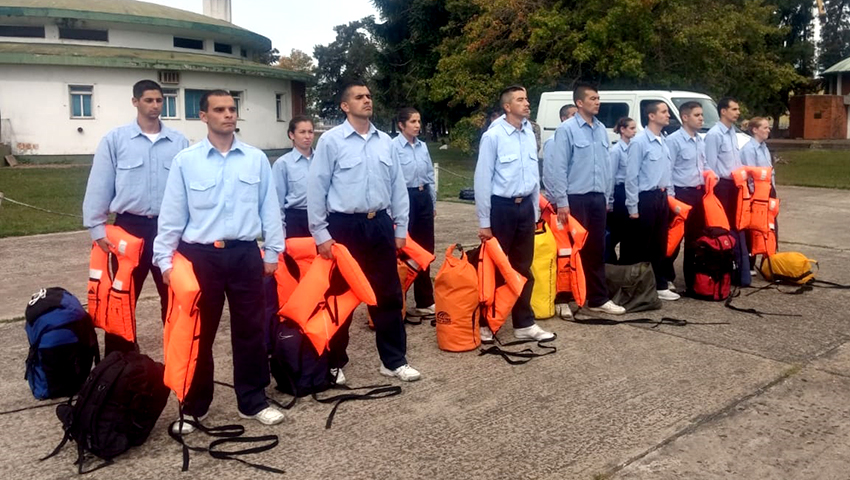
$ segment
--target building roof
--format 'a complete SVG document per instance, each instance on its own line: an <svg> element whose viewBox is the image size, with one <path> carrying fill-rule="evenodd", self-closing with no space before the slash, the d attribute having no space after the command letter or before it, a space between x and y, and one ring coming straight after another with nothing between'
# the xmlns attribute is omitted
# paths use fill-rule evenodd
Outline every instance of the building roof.
<svg viewBox="0 0 850 480"><path fill-rule="evenodd" d="M827 74L846 72L850 72L850 57L837 63L829 68L822 73Z"/></svg>
<svg viewBox="0 0 850 480"><path fill-rule="evenodd" d="M142 69L192 71L219 73L227 73L310 82L312 78L308 73L296 72L233 57L167 51L98 46L87 46L58 44L0 42L0 65L17 64L123 68Z"/></svg>
<svg viewBox="0 0 850 480"><path fill-rule="evenodd" d="M196 13L141 1L129 0L0 0L0 17L35 17L62 18L147 25L221 34L240 40L246 46L262 51L271 50L271 42L268 38L237 26L228 22Z"/></svg>

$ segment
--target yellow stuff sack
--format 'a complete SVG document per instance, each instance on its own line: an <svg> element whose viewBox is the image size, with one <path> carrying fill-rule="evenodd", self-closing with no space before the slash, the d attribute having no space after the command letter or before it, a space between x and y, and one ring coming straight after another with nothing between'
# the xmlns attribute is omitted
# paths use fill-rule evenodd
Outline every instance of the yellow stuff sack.
<svg viewBox="0 0 850 480"><path fill-rule="evenodd" d="M809 259L801 253L797 252L782 252L766 257L761 264L760 270L765 279L770 282L778 282L795 285L802 285L810 283L814 280L818 264L816 260Z"/></svg>
<svg viewBox="0 0 850 480"><path fill-rule="evenodd" d="M557 275L557 245L555 237L545 222L539 223L535 232L535 238L533 260L531 267L531 273L534 280L531 298L531 305L535 319L547 319L555 316L555 302Z"/></svg>

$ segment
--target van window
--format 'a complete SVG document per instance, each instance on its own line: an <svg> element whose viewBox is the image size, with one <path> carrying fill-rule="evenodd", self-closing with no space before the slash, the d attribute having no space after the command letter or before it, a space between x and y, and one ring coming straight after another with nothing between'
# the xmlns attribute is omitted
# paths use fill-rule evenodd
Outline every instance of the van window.
<svg viewBox="0 0 850 480"><path fill-rule="evenodd" d="M676 115L670 105L665 102L670 112L669 126L664 127L663 132L668 135L681 128L681 123ZM661 100L659 99L651 99L649 100L642 100L640 104L640 118L641 124L645 129L648 124L648 116L646 112L646 107L650 104Z"/></svg>
<svg viewBox="0 0 850 480"><path fill-rule="evenodd" d="M683 104L690 101L695 101L699 103L703 106L703 116L704 120L703 127L699 130L704 133L705 133L719 121L719 117L716 105L713 100L702 98L672 98L672 100L677 109Z"/></svg>
<svg viewBox="0 0 850 480"><path fill-rule="evenodd" d="M601 102L599 111L597 118L602 124L609 128L612 128L620 118L629 116L629 105L626 103L619 103Z"/></svg>

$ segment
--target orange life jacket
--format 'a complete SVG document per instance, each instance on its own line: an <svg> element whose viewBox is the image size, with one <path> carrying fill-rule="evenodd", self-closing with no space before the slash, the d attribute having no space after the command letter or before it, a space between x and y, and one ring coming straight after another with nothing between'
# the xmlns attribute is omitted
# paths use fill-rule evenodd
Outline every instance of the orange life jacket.
<svg viewBox="0 0 850 480"><path fill-rule="evenodd" d="M686 219L687 219L692 208L690 205L678 200L675 197L667 195L668 203L672 216L669 227L667 242L667 256L672 257L684 236Z"/></svg>
<svg viewBox="0 0 850 480"><path fill-rule="evenodd" d="M332 245L334 260L329 260L319 256L315 257L310 267L290 296L290 300L280 309L279 315L297 322L304 333L311 341L316 351L320 354L327 350L329 342L355 308L362 302L372 306L378 305L375 294L358 264L346 247L339 243ZM331 286L331 278L335 271L339 272L346 285L344 289L337 285Z"/></svg>
<svg viewBox="0 0 850 480"><path fill-rule="evenodd" d="M139 264L143 247L143 239L132 236L118 226L106 225L106 238L116 247L110 253L116 256L118 263L118 271L111 277L110 258L94 241L91 248L88 288L88 310L93 319L95 326L102 328L105 332L119 336L130 342L136 342L135 306L136 300L132 273Z"/></svg>
<svg viewBox="0 0 850 480"><path fill-rule="evenodd" d="M279 307L285 305L301 279L306 273L317 255L317 249L314 240L310 237L295 237L286 239L286 247L284 252L279 255L279 267L275 272L275 277L277 288Z"/></svg>
<svg viewBox="0 0 850 480"><path fill-rule="evenodd" d="M496 238L492 237L481 245L477 271L479 291L479 302L490 329L495 335L505 322L513 307L520 295L527 279L513 269L507 257ZM496 270L498 270L505 282L502 286L496 286Z"/></svg>
<svg viewBox="0 0 850 480"><path fill-rule="evenodd" d="M586 297L586 283L581 260L581 251L587 239L587 230L573 217L568 215L568 225L564 226L558 222L556 207L541 195L539 200L541 215L541 219L549 225L551 231L555 237L558 248L556 289L558 293L571 292L577 304L583 307Z"/></svg>
<svg viewBox="0 0 850 480"><path fill-rule="evenodd" d="M745 229L750 222L751 208L752 198L749 191L749 173L746 167L740 167L732 172L731 176L734 183L737 188L736 209L736 229L740 231Z"/></svg>
<svg viewBox="0 0 850 480"><path fill-rule="evenodd" d="M405 245L398 253L398 260L406 266L407 273L402 283L402 288L403 294L407 292L419 274L427 269L436 257L418 244L408 235L406 239Z"/></svg>
<svg viewBox="0 0 850 480"><path fill-rule="evenodd" d="M772 167L759 167L745 166L737 169L732 173L735 183L738 188L737 207L738 214L737 223L738 230L756 230L765 234L769 232L768 205L771 187ZM748 191L750 180L753 185L753 192Z"/></svg>
<svg viewBox="0 0 850 480"><path fill-rule="evenodd" d="M178 401L182 403L191 386L197 362L198 346L201 325L198 304L200 296L200 288L194 273L193 264L180 253L174 253L169 288L169 303L163 335L163 353L165 368L164 383L175 392Z"/></svg>
<svg viewBox="0 0 850 480"><path fill-rule="evenodd" d="M456 258L453 253L457 246L453 245L447 248L445 260L434 281L435 315L437 342L441 350L458 352L472 350L480 346L479 319L477 314L479 310L479 299L478 278L475 268L468 262L466 254L461 249L461 259Z"/></svg>
<svg viewBox="0 0 850 480"><path fill-rule="evenodd" d="M767 234L754 230L750 230L751 246L751 255L755 256L761 254L767 257L774 255L777 250L777 241L775 229L775 220L779 210L779 199L774 198L770 198L768 202L768 223L769 229Z"/></svg>
<svg viewBox="0 0 850 480"><path fill-rule="evenodd" d="M705 223L706 227L722 228L726 230L730 230L730 226L723 207L720 201L713 192L714 188L718 181L718 178L714 172L706 169L703 173L706 191L703 198L703 203L705 214Z"/></svg>

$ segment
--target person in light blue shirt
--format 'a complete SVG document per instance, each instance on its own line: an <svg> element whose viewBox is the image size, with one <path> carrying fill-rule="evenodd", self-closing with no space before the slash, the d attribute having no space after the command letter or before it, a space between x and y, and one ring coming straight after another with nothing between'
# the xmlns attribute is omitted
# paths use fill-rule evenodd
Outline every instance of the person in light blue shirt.
<svg viewBox="0 0 850 480"><path fill-rule="evenodd" d="M544 166L547 161L551 161L553 155L552 146L554 143L554 133L547 140L543 142L542 150L543 160L540 164L539 172L541 179L541 183L545 191L546 190L545 183L545 179L543 174ZM562 106L559 112L559 118L562 123L575 115L578 110L576 106L572 104L567 104ZM548 191L543 194L546 194L548 199Z"/></svg>
<svg viewBox="0 0 850 480"><path fill-rule="evenodd" d="M110 213L116 214L114 224L130 234L143 240L143 249L139 264L133 271L134 298L138 299L147 276L150 271L160 297L161 317L164 323L168 304L168 289L162 281L161 271L152 261L152 245L157 232L157 220L168 174L174 156L189 145L188 140L180 133L163 125L160 119L164 97L160 85L150 80L141 80L134 85L132 103L137 112L136 119L129 124L110 130L101 141L94 156L83 203L83 225L89 229L92 239L105 253L116 248L106 236L105 228ZM105 352L134 350L137 346L119 336L105 333Z"/></svg>
<svg viewBox="0 0 850 480"><path fill-rule="evenodd" d="M225 90L211 90L200 99L200 118L207 126L209 135L200 142L182 151L174 158L164 194L157 237L154 242L154 259L162 271L164 283L170 284L173 255L178 252L192 263L200 291L198 306L201 326L195 375L182 406L183 415L199 420L205 417L213 398L213 346L225 299L229 301L234 386L241 418L252 418L266 425L279 424L284 418L283 413L268 403L265 392L270 380L265 333L268 327L264 312L263 276L273 276L279 255L285 249L278 201L268 159L262 151L235 139L237 112L234 98ZM177 421L172 428L174 433L192 433L194 426ZM263 237L265 254L262 258L257 242L258 237Z"/></svg>
<svg viewBox="0 0 850 480"><path fill-rule="evenodd" d="M622 117L617 122L614 128L614 133L620 135L620 140L609 148L612 177L614 184L609 191L606 227L605 262L612 264L619 263L616 246L621 243L628 231L628 212L625 205L625 180L628 161L628 154L631 139L636 135L636 122L628 117Z"/></svg>
<svg viewBox="0 0 850 480"><path fill-rule="evenodd" d="M544 164L544 183L551 199L558 208L558 220L563 225L567 225L569 215L573 216L587 231L587 240L581 252L585 275L587 295L586 304L590 310L612 314L623 314L626 310L610 301L605 280L604 253L607 210L607 200L613 185L613 175L610 164L609 143L606 128L596 117L600 107L600 97L597 89L589 84L579 83L573 91L573 100L579 111L574 117L563 122L555 131L552 159Z"/></svg>
<svg viewBox="0 0 850 480"><path fill-rule="evenodd" d="M554 339L554 334L545 331L536 324L530 301L534 281L530 269L533 260L535 224L539 216L539 202L540 182L538 168L537 143L528 118L530 111L526 89L516 85L505 88L500 95L499 102L506 115L496 120L482 137L474 177L475 201L479 224L479 238L483 242L495 237L507 256L512 267L528 280L513 307L511 314L515 338L543 341ZM488 343L494 342L493 332L482 318L481 341Z"/></svg>
<svg viewBox="0 0 850 480"><path fill-rule="evenodd" d="M342 89L339 108L346 114L346 121L322 135L318 143L310 166L307 195L309 228L322 257L333 258L332 246L336 241L346 246L363 271L377 297L377 305L368 309L375 326L377 348L381 361L380 374L405 381L416 381L421 373L409 365L406 356L406 336L402 316L403 302L401 285L397 272L397 250L405 246L408 229L409 201L404 177L398 159L393 155L392 141L388 135L376 129L370 120L373 110L370 89L362 82L351 82ZM352 318L350 315L330 341L329 358L332 373L338 384L346 381L342 369L348 362L347 349Z"/></svg>
<svg viewBox="0 0 850 480"><path fill-rule="evenodd" d="M705 226L705 215L703 206L705 158L704 142L699 133L704 121L703 108L699 102L690 101L678 106L682 121L682 127L666 138L673 166L672 176L676 199L692 207L685 223L683 269L687 292L692 293L695 276L695 249L697 239L702 236ZM672 256L668 258L668 282L672 282L675 277L674 262L680 252L678 246Z"/></svg>
<svg viewBox="0 0 850 480"><path fill-rule="evenodd" d="M633 264L641 262L650 262L655 275L658 297L663 300L678 300L680 296L669 289L665 273L669 209L667 196L674 196L672 181L670 153L662 133L663 128L669 124L670 113L666 102L660 100L647 103L645 110L648 119L647 128L635 136L629 147L627 171L625 182L626 205L632 224L631 232L624 241L622 251L622 259L624 264Z"/></svg>
<svg viewBox="0 0 850 480"><path fill-rule="evenodd" d="M285 238L304 237L310 237L307 216L307 176L313 152L314 128L312 119L304 115L298 115L289 120L288 135L293 144L293 149L276 160L272 169L280 206Z"/></svg>
<svg viewBox="0 0 850 480"><path fill-rule="evenodd" d="M400 164L406 183L410 206L408 231L412 240L433 254L435 247L434 220L436 213L436 196L434 167L426 143L418 139L421 128L421 115L415 108L406 107L399 110L397 114L398 127L401 133L392 140L392 153ZM422 317L435 315L433 288L428 267L418 275L413 284L415 307L407 310L407 317Z"/></svg>
<svg viewBox="0 0 850 480"><path fill-rule="evenodd" d="M773 168L771 181L770 198L777 198L776 186L775 181L776 171L769 152L766 142L770 135L771 129L770 121L766 118L762 117L755 117L744 123L743 129L753 138L741 149L741 160L744 165L754 167L769 167ZM778 218L775 218L772 227L778 245ZM755 265L755 258L750 256L750 265ZM751 252L751 245L748 243L748 247ZM750 241L750 235L746 238Z"/></svg>

